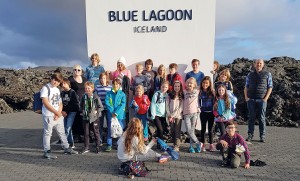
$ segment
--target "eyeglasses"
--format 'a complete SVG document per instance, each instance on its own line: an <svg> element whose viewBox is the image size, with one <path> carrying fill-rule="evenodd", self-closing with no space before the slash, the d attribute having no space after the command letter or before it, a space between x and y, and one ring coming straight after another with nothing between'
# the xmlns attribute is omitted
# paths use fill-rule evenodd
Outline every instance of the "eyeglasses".
<svg viewBox="0 0 300 181"><path fill-rule="evenodd" d="M73 69L73 71L77 71L80 72L82 70L80 69Z"/></svg>
<svg viewBox="0 0 300 181"><path fill-rule="evenodd" d="M225 129L233 129L237 127L235 127L228 127Z"/></svg>

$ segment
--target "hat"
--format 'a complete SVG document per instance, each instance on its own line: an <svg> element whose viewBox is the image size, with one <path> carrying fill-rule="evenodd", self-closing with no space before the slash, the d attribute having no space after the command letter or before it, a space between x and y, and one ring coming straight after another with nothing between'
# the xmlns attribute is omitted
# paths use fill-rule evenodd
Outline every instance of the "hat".
<svg viewBox="0 0 300 181"><path fill-rule="evenodd" d="M76 63L73 67L73 69L82 69L81 65L77 64Z"/></svg>
<svg viewBox="0 0 300 181"><path fill-rule="evenodd" d="M121 63L125 65L123 66L126 66L126 60L123 56L119 58L117 62L117 63Z"/></svg>

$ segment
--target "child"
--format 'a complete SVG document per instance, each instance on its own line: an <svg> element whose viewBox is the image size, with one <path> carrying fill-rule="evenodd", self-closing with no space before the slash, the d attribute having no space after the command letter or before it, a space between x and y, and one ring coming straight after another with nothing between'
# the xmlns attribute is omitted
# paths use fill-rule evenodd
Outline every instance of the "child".
<svg viewBox="0 0 300 181"><path fill-rule="evenodd" d="M191 77L194 77L196 80L198 88L200 85L200 83L204 76L204 73L199 70L200 62L198 59L193 59L192 62L192 66L193 70L187 73L185 79L185 81Z"/></svg>
<svg viewBox="0 0 300 181"><path fill-rule="evenodd" d="M169 122L171 126L171 134L173 139L174 149L175 151L179 151L180 143L181 126L182 122L183 101L183 89L182 85L179 81L175 81L172 86L173 88L167 98L166 103L166 109L167 119Z"/></svg>
<svg viewBox="0 0 300 181"><path fill-rule="evenodd" d="M143 70L142 74L146 75L150 80L151 87L150 88L146 93L147 94L149 99L151 100L154 93L154 79L157 75L157 72L153 70L153 61L151 59L147 59L145 62L145 70Z"/></svg>
<svg viewBox="0 0 300 181"><path fill-rule="evenodd" d="M199 104L201 108L200 118L201 122L201 141L203 144L202 151L206 151L205 146L205 141L206 125L208 122L208 131L210 147L210 151L214 151L213 140L213 133L212 131L214 123L213 107L213 103L215 94L213 89L213 85L209 76L205 76L202 80L200 86L199 100Z"/></svg>
<svg viewBox="0 0 300 181"><path fill-rule="evenodd" d="M220 65L218 61L216 60L215 59L213 66L213 71L212 69L211 74L213 74L213 83L215 83L217 79L218 75L218 73Z"/></svg>
<svg viewBox="0 0 300 181"><path fill-rule="evenodd" d="M132 78L132 82L131 89L133 91L133 95L135 95L135 90L138 85L142 85L144 88L144 92L148 92L146 91L150 90L151 86L150 80L152 80L146 76L147 75L142 74L143 68L142 64L138 64L137 63L136 68L137 75Z"/></svg>
<svg viewBox="0 0 300 181"><path fill-rule="evenodd" d="M97 84L99 84L99 74L106 71L102 65L100 65L100 57L97 53L93 53L90 58L91 62L91 66L90 64L86 69L85 73L85 77L86 77L88 81L90 81L96 85Z"/></svg>
<svg viewBox="0 0 300 181"><path fill-rule="evenodd" d="M63 89L62 93L61 93L63 105L62 114L64 118L64 123L65 133L67 137L68 142L70 145L70 147L74 148L74 141L72 131L72 126L76 115L79 110L79 98L75 91L69 87L71 86L69 79L64 78L61 84Z"/></svg>
<svg viewBox="0 0 300 181"><path fill-rule="evenodd" d="M140 161L148 161L152 159L157 159L159 163L162 163L168 161L169 157L169 156L162 155L153 151L151 148L157 140L153 139L152 140L147 146L144 144L143 133L142 129L143 129L141 121L137 118L132 118L128 124L128 128L123 134L118 141L118 146L117 153L118 159L122 162L126 162L131 160Z"/></svg>
<svg viewBox="0 0 300 181"><path fill-rule="evenodd" d="M108 119L107 110L105 102L105 99L107 92L111 91L112 87L112 86L108 84L109 82L108 75L105 73L101 73L99 76L99 82L101 84L96 85L96 89L95 90L97 94L100 99L103 106L104 111L103 109L101 116L99 117L99 121L100 127L99 125L100 137L100 146L102 145L103 141L103 135L104 117L106 120L107 126L108 124Z"/></svg>
<svg viewBox="0 0 300 181"><path fill-rule="evenodd" d="M166 80L170 83L169 87L169 91L173 90L172 89L172 86L174 82L174 81L178 80L179 81L183 84L181 75L178 72L177 74L178 65L175 63L171 63L169 66L169 75L168 73L167 78Z"/></svg>
<svg viewBox="0 0 300 181"><path fill-rule="evenodd" d="M89 147L90 127L95 136L96 148L96 153L100 153L100 144L99 123L99 119L98 119L101 115L102 114L103 106L99 98L96 93L92 93L94 92L94 84L91 82L87 81L85 84L85 93L82 97L82 98L80 102L80 106L83 119L84 139L84 150L82 151L82 155L90 151Z"/></svg>
<svg viewBox="0 0 300 181"><path fill-rule="evenodd" d="M125 122L125 113L126 97L125 93L120 89L121 87L121 80L117 78L112 81L112 90L108 92L107 92L105 100L106 108L107 106L108 120L108 130L107 147L105 151L109 153L112 149L112 145L111 128L111 119L115 116L118 120L120 124L124 131L126 125Z"/></svg>
<svg viewBox="0 0 300 181"><path fill-rule="evenodd" d="M213 114L214 112L215 119L214 119L218 126L221 132L221 135L225 134L225 123L233 119L234 119L235 115L231 110L231 106L230 102L231 102L229 97L227 93L227 89L226 89L225 85L222 84L217 87L215 100L214 103L214 109Z"/></svg>
<svg viewBox="0 0 300 181"><path fill-rule="evenodd" d="M49 159L56 159L57 157L51 154L50 147L50 140L52 135L52 131L54 127L55 128L59 136L63 146L65 155L66 154L78 154L78 152L73 150L69 145L67 139L64 128L64 125L62 113L62 107L63 107L62 103L59 89L56 87L62 82L63 78L61 74L59 73L54 73L51 77L51 81L42 88L40 92L40 96L42 100L43 104L42 108L43 124L43 130L44 132L43 137L43 141L44 153L43 157Z"/></svg>
<svg viewBox="0 0 300 181"><path fill-rule="evenodd" d="M196 89L196 79L192 77L186 80L186 90L184 90L183 113L184 119L189 137L190 137L190 144L189 151L190 153L194 153L196 152L200 154L203 143L199 142L195 134L195 130L196 122L199 116L198 117L199 111L198 98L199 90ZM196 151L193 146L193 142L196 143Z"/></svg>
<svg viewBox="0 0 300 181"><path fill-rule="evenodd" d="M156 92L160 90L161 88L161 83L165 81L166 81L166 69L164 65L162 63L158 68L157 73L158 73L154 80L154 92Z"/></svg>
<svg viewBox="0 0 300 181"><path fill-rule="evenodd" d="M144 141L148 141L148 129L147 116L147 112L150 106L150 102L148 96L146 95L144 95L144 88L142 85L138 85L136 88L136 95L134 98L134 99L131 104L131 107L135 108L135 116L141 120L143 125Z"/></svg>
<svg viewBox="0 0 300 181"><path fill-rule="evenodd" d="M158 137L163 140L164 140L163 133L167 131L167 127L168 127L166 120L166 101L167 93L169 86L169 82L166 81L161 84L161 90L156 92L153 96L152 98L151 105L150 110L151 108L151 119L154 120L157 128L157 137ZM158 143L158 148L160 147Z"/></svg>
<svg viewBox="0 0 300 181"><path fill-rule="evenodd" d="M225 85L226 89L232 92L233 92L233 87L231 82L230 79L231 75L230 77L230 71L227 69L225 69L221 71L219 75L219 81L215 83L215 88L216 88L220 85L222 84Z"/></svg>
<svg viewBox="0 0 300 181"><path fill-rule="evenodd" d="M226 134L222 135L219 142L217 145L217 149L221 152L223 159L222 166L231 166L231 168L238 168L240 164L241 154L244 153L245 161L244 168L248 169L249 167L250 169L250 155L249 150L247 144L244 139L240 134L236 133L237 127L237 123L233 121L229 121L226 125ZM239 147L238 149L236 148Z"/></svg>

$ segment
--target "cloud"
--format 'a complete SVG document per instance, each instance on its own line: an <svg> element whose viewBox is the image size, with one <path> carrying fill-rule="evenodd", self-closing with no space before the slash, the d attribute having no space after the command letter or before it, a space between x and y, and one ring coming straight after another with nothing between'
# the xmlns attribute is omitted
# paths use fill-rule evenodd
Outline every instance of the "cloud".
<svg viewBox="0 0 300 181"><path fill-rule="evenodd" d="M298 51L300 47L296 42L299 42L299 33L300 25L299 21L300 15L299 11L300 1L280 0L275 1L269 0L262 0L258 1L246 0L225 0L223 1L217 1L216 28L216 38L215 57L223 63L229 63L234 59L238 57L257 58L261 58L268 59L275 56L289 56L300 59Z"/></svg>

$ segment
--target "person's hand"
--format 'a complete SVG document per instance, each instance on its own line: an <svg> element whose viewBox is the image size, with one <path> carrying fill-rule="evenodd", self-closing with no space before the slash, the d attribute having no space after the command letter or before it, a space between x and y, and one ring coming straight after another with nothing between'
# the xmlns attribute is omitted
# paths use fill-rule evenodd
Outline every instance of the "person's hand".
<svg viewBox="0 0 300 181"><path fill-rule="evenodd" d="M67 113L64 111L62 111L62 115L63 117L67 117Z"/></svg>
<svg viewBox="0 0 300 181"><path fill-rule="evenodd" d="M116 117L116 114L114 113L113 112L112 117Z"/></svg>
<svg viewBox="0 0 300 181"><path fill-rule="evenodd" d="M268 99L267 98L263 98L263 102L267 102Z"/></svg>
<svg viewBox="0 0 300 181"><path fill-rule="evenodd" d="M228 143L226 141L222 140L220 140L220 142L223 147L223 148L227 148L228 147Z"/></svg>
<svg viewBox="0 0 300 181"><path fill-rule="evenodd" d="M152 138L151 142L152 140L155 144L157 142L157 138Z"/></svg>
<svg viewBox="0 0 300 181"><path fill-rule="evenodd" d="M247 97L245 99L246 103L247 102L251 99Z"/></svg>
<svg viewBox="0 0 300 181"><path fill-rule="evenodd" d="M61 112L57 112L56 114L55 112L54 120L56 120L62 116L62 113Z"/></svg>
<svg viewBox="0 0 300 181"><path fill-rule="evenodd" d="M56 115L54 115L54 121L56 121L59 117Z"/></svg>
<svg viewBox="0 0 300 181"><path fill-rule="evenodd" d="M133 101L133 104L136 108L138 106L136 102L137 101Z"/></svg>
<svg viewBox="0 0 300 181"><path fill-rule="evenodd" d="M97 111L95 109L94 114L97 114Z"/></svg>
<svg viewBox="0 0 300 181"><path fill-rule="evenodd" d="M170 116L169 115L168 119L170 123L173 123L174 121L174 119Z"/></svg>
<svg viewBox="0 0 300 181"><path fill-rule="evenodd" d="M245 169L249 169L250 168L250 164L248 163L247 165L245 162L244 167Z"/></svg>

